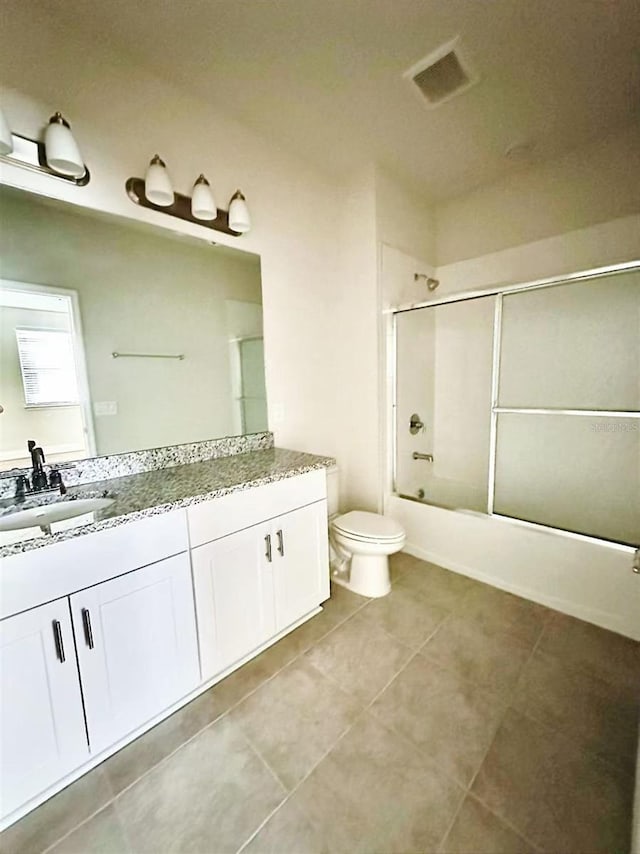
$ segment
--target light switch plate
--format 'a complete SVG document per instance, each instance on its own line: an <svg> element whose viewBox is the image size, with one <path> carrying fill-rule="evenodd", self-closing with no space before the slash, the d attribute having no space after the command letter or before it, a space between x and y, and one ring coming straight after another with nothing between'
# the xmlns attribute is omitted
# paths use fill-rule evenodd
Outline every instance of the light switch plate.
<svg viewBox="0 0 640 854"><path fill-rule="evenodd" d="M117 415L118 411L117 401L96 401L93 405L94 413L96 417Z"/></svg>

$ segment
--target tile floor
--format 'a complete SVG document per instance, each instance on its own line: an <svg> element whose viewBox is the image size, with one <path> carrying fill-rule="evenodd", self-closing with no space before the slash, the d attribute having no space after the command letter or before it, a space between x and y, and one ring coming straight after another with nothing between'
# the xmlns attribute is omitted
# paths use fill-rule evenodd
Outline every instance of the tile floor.
<svg viewBox="0 0 640 854"><path fill-rule="evenodd" d="M415 852L449 854L513 854L529 852L626 854L629 844L640 683L640 644L402 554L392 558L393 590L385 599L368 601L337 587L323 612L13 826L0 837L3 854L72 854L122 854L174 852L272 854L386 854Z"/></svg>

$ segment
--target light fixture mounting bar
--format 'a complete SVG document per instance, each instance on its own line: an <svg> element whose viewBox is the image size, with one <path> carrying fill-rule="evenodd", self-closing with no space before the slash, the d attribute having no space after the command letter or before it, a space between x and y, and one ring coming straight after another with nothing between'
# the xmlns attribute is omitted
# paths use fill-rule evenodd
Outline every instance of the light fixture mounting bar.
<svg viewBox="0 0 640 854"><path fill-rule="evenodd" d="M218 208L215 220L203 220L194 217L191 212L191 197L175 192L173 205L167 206L159 206L149 201L145 194L145 183L142 178L130 177L126 182L126 192L130 199L137 205L176 217L195 224L234 236L240 236L240 232L234 230L229 227L228 211Z"/></svg>
<svg viewBox="0 0 640 854"><path fill-rule="evenodd" d="M90 180L90 173L86 166L84 174L78 178L68 175L62 174L51 169L47 164L45 147L44 142L12 132L13 151L5 155L0 155L0 163L6 163L36 172L80 186L86 186Z"/></svg>

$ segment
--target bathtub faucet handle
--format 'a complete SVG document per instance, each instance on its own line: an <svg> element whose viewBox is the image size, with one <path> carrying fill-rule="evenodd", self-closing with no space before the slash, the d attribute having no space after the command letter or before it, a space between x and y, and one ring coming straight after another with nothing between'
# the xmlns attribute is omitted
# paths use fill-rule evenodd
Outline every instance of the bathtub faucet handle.
<svg viewBox="0 0 640 854"><path fill-rule="evenodd" d="M416 435L419 431L425 432L425 426L420 417L416 412L410 416L409 428L411 435Z"/></svg>

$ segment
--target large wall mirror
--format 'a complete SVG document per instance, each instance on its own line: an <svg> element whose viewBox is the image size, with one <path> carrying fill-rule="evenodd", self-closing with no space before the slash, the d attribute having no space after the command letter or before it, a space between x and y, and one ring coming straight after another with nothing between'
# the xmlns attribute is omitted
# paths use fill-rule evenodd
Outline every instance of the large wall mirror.
<svg viewBox="0 0 640 854"><path fill-rule="evenodd" d="M88 210L7 187L0 187L0 462L0 472L28 465L27 439L33 439L44 448L49 463L263 431L268 428L264 371L260 264L258 255L217 245L130 220Z"/></svg>

